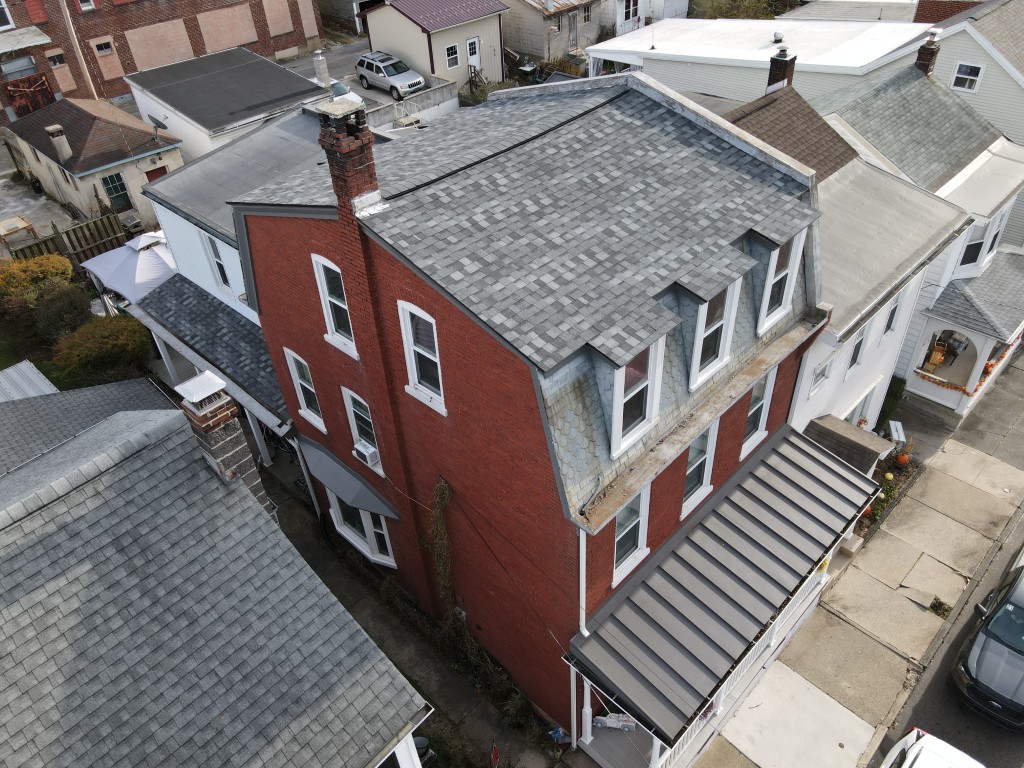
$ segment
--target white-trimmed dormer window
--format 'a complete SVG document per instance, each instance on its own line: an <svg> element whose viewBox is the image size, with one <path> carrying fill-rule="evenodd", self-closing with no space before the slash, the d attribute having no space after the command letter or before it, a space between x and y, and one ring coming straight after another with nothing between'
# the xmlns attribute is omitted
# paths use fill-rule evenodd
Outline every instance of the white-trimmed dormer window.
<svg viewBox="0 0 1024 768"><path fill-rule="evenodd" d="M326 433L326 429L322 414L309 368L305 361L286 347L284 351L289 367L299 404L299 414L321 431Z"/></svg>
<svg viewBox="0 0 1024 768"><path fill-rule="evenodd" d="M959 263L960 267L972 266L978 262L981 256L985 240L986 227L975 224L972 228L968 236L968 241L961 256Z"/></svg>
<svg viewBox="0 0 1024 768"><path fill-rule="evenodd" d="M358 359L344 284L340 269L333 264L317 254L311 254L312 261L320 296L327 332L324 339L352 357Z"/></svg>
<svg viewBox="0 0 1024 768"><path fill-rule="evenodd" d="M755 384L751 391L742 447L740 457L745 458L767 435L767 423L777 370L774 368Z"/></svg>
<svg viewBox="0 0 1024 768"><path fill-rule="evenodd" d="M660 387L665 338L663 337L652 346L644 350L615 372L611 456L615 458L632 445L653 425L657 415L660 396Z"/></svg>
<svg viewBox="0 0 1024 768"><path fill-rule="evenodd" d="M408 302L400 301L398 303L409 382L405 388L408 393L443 415L448 415L444 405L443 389L435 323L432 317Z"/></svg>
<svg viewBox="0 0 1024 768"><path fill-rule="evenodd" d="M12 16L6 4L5 0L0 0L0 30L7 30L15 27Z"/></svg>
<svg viewBox="0 0 1024 768"><path fill-rule="evenodd" d="M368 559L378 564L394 568L396 566L384 516L354 507L346 503L328 489L329 509L331 518L337 532L348 541Z"/></svg>
<svg viewBox="0 0 1024 768"><path fill-rule="evenodd" d="M650 488L648 484L615 515L615 533L614 566L612 586L616 586L648 555L647 538Z"/></svg>
<svg viewBox="0 0 1024 768"><path fill-rule="evenodd" d="M967 62L957 62L955 69L954 68L951 84L951 89L967 92L975 92L977 89L984 70L984 66L980 64L975 64Z"/></svg>
<svg viewBox="0 0 1024 768"><path fill-rule="evenodd" d="M684 500L680 519L683 519L713 491L712 476L713 461L718 427L717 420L702 433L695 438L688 447L687 464L687 469L685 477Z"/></svg>
<svg viewBox="0 0 1024 768"><path fill-rule="evenodd" d="M796 271L799 266L805 236L805 232L800 232L795 237L772 252L769 260L765 290L760 309L757 331L760 336L791 310Z"/></svg>
<svg viewBox="0 0 1024 768"><path fill-rule="evenodd" d="M695 346L691 365L690 390L694 390L709 379L712 375L724 366L729 360L740 287L742 282L742 277L699 308L695 340Z"/></svg>
<svg viewBox="0 0 1024 768"><path fill-rule="evenodd" d="M369 406L364 400L347 388L342 387L342 392L353 440L353 454L356 458L379 474L383 475L374 428Z"/></svg>
<svg viewBox="0 0 1024 768"><path fill-rule="evenodd" d="M986 233L987 244L985 250L985 260L997 249L1010 212L1011 206L1007 206L994 217L987 228Z"/></svg>

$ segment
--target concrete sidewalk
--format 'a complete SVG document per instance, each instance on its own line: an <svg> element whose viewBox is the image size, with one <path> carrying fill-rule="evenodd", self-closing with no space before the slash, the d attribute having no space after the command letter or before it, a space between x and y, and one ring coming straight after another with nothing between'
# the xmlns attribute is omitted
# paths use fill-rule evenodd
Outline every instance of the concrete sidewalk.
<svg viewBox="0 0 1024 768"><path fill-rule="evenodd" d="M1024 493L1024 370L1018 355L955 433L909 411L900 415L908 434L915 437L915 457L925 464L912 486L844 572L828 587L822 601L750 693L697 765L703 768L768 768L811 765L821 768L855 768L871 758L945 631L948 622L932 609L953 608L1009 522L1017 520Z"/></svg>

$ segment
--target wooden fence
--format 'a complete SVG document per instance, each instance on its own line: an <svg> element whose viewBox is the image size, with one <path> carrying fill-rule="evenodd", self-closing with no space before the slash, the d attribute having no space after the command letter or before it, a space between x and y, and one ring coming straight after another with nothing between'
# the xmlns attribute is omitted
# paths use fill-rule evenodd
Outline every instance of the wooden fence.
<svg viewBox="0 0 1024 768"><path fill-rule="evenodd" d="M81 273L81 263L97 255L112 250L125 244L128 237L117 214L110 214L71 227L27 244L11 249L11 256L15 259L25 259L49 253L59 253L70 260L76 273Z"/></svg>

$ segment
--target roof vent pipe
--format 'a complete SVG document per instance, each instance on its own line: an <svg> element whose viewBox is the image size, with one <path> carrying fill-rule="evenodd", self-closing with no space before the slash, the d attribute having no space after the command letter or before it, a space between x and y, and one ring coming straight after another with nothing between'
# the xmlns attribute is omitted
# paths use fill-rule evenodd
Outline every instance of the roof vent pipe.
<svg viewBox="0 0 1024 768"><path fill-rule="evenodd" d="M783 42L784 38L784 33L781 31L775 31L773 37L773 42L777 44Z"/></svg>

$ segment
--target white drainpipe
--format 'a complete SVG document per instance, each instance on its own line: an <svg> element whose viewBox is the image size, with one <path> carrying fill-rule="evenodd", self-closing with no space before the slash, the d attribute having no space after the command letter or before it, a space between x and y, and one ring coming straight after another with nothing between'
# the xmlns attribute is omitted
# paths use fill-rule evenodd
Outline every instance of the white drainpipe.
<svg viewBox="0 0 1024 768"><path fill-rule="evenodd" d="M587 616L586 607L586 534L584 530L580 528L579 536L579 630L583 637L588 637L589 633L586 627L586 620Z"/></svg>

